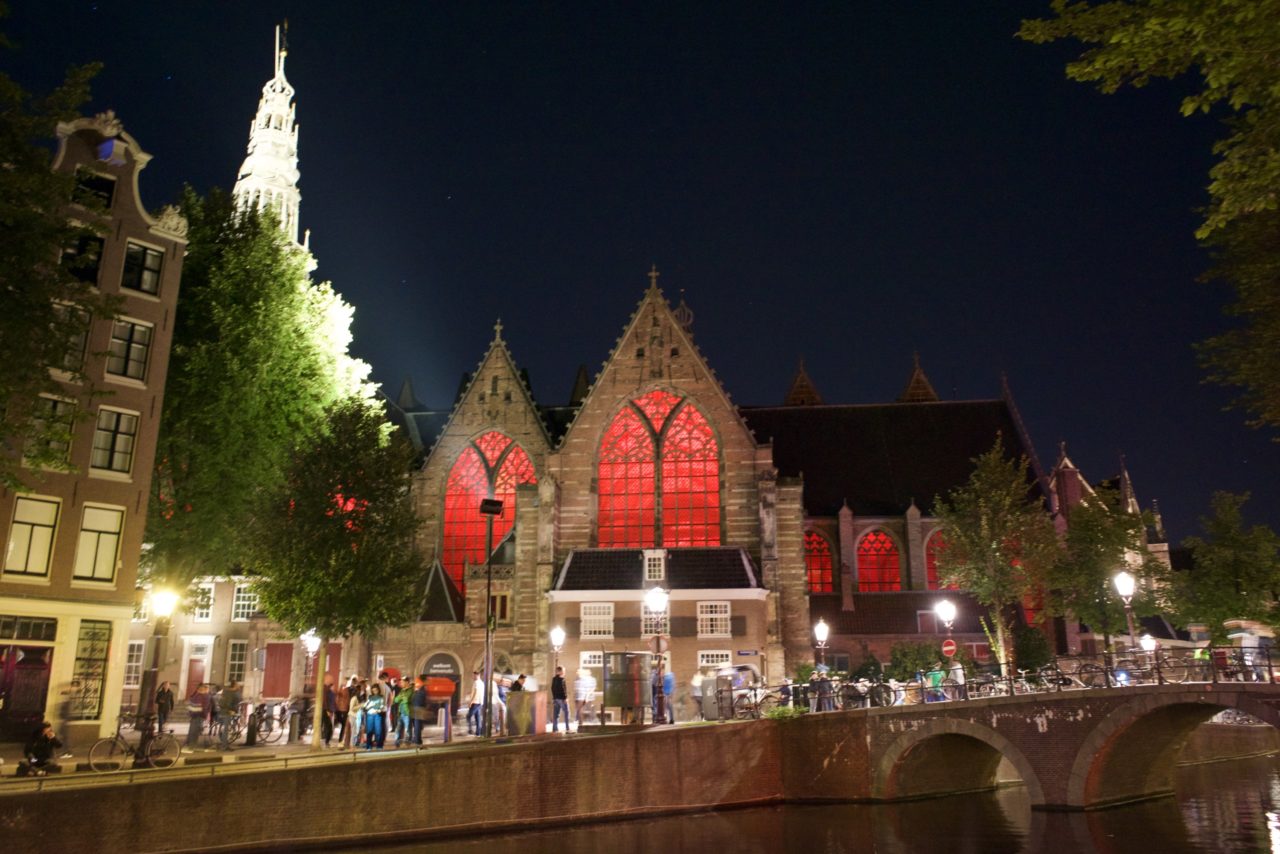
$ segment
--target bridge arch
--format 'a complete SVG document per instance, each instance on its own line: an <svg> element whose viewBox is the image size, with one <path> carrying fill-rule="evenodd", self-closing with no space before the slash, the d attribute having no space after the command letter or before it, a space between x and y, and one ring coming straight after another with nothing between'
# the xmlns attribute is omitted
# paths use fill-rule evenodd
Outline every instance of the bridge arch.
<svg viewBox="0 0 1280 854"><path fill-rule="evenodd" d="M1145 693L1113 710L1090 731L1079 747L1067 783L1067 806L1089 809L1173 794L1176 767L1182 747L1195 729L1221 711L1235 709L1280 728L1280 710L1245 691L1189 691Z"/></svg>
<svg viewBox="0 0 1280 854"><path fill-rule="evenodd" d="M1032 806L1045 803L1042 785L1034 769L1021 749L994 729L962 719L938 718L926 721L895 739L880 755L871 780L872 798L879 800L902 800L990 789L996 785L996 772L1002 759L1008 759L1025 783Z"/></svg>

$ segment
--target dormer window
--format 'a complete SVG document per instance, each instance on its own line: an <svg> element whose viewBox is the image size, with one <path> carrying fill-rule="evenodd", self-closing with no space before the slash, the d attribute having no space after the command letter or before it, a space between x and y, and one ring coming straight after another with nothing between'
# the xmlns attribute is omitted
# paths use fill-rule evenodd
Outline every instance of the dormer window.
<svg viewBox="0 0 1280 854"><path fill-rule="evenodd" d="M645 582L659 582L666 580L666 549L661 549L643 549L645 578Z"/></svg>

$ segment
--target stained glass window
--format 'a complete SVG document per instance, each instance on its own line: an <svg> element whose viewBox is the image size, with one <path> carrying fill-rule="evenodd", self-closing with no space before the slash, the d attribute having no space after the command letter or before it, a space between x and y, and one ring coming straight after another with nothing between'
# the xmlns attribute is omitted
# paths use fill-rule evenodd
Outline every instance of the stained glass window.
<svg viewBox="0 0 1280 854"><path fill-rule="evenodd" d="M503 513L493 519L493 542L495 547L513 526L515 516L516 486L537 481L532 462L527 453L510 438L496 431L491 431L479 437L463 450L453 465L446 483L441 562L460 589L465 589L463 574L467 563L478 564L485 561L486 517L479 513L480 500L491 497L503 502Z"/></svg>
<svg viewBox="0 0 1280 854"><path fill-rule="evenodd" d="M940 581L939 568L939 556L946 546L940 532L935 532L929 539L926 545L926 564L928 589L958 589L955 584L943 586Z"/></svg>
<svg viewBox="0 0 1280 854"><path fill-rule="evenodd" d="M833 574L833 562L831 546L825 537L814 531L806 531L805 536L805 560L807 573L808 589L810 593L834 593Z"/></svg>
<svg viewBox="0 0 1280 854"><path fill-rule="evenodd" d="M686 400L657 389L637 398L621 409L604 434L598 466L598 502L597 541L600 547L650 548L658 544L659 530L663 547L720 545L720 495L718 442L705 416Z"/></svg>
<svg viewBox="0 0 1280 854"><path fill-rule="evenodd" d="M899 552L896 545L890 536L882 530L874 530L863 537L859 544L857 554L857 566L860 592L896 591L901 589Z"/></svg>

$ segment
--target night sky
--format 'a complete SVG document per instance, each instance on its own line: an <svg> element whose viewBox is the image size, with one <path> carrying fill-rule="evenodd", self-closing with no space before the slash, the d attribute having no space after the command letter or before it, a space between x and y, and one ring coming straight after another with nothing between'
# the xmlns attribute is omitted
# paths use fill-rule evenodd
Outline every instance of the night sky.
<svg viewBox="0 0 1280 854"><path fill-rule="evenodd" d="M1020 19L1046 13L1048 1L951 4L478 4L15 0L4 30L19 46L3 58L6 69L28 88L48 88L72 62L103 61L90 110L113 108L154 160L142 176L143 198L153 208L176 199L183 184L231 189L263 84L272 74L273 24L289 16L288 78L297 91L303 224L324 277L357 308L354 349L392 394L410 376L420 401L444 408L485 350L496 318L542 404L566 403L578 364L597 372L645 288L651 263L672 303L683 295L696 314L694 339L737 403L779 404L801 356L827 403L890 402L906 383L914 350L943 399L998 398L1003 371L1046 468L1062 440L1089 480L1112 476L1123 451L1143 505L1157 498L1173 540L1196 532L1213 489L1253 492L1249 516L1275 526L1280 522L1280 447L1224 407L1231 393L1203 385L1190 344L1224 329L1222 288L1196 282L1208 261L1193 239L1218 125L1212 118L1181 119L1176 106L1189 84L1161 84L1108 96L1064 78L1072 45L1034 46L1013 38Z"/></svg>

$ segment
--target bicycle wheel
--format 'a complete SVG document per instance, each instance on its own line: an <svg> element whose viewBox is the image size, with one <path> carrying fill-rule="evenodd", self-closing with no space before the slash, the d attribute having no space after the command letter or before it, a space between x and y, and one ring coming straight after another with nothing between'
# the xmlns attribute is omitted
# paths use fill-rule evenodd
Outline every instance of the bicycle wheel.
<svg viewBox="0 0 1280 854"><path fill-rule="evenodd" d="M151 765L156 768L169 768L177 763L181 750L179 743L172 735L165 733L153 738L148 751Z"/></svg>
<svg viewBox="0 0 1280 854"><path fill-rule="evenodd" d="M1179 684L1187 680L1189 673L1189 668L1184 658L1172 656L1162 656L1159 660L1159 673L1165 682Z"/></svg>
<svg viewBox="0 0 1280 854"><path fill-rule="evenodd" d="M745 694L735 699L733 705L734 718L739 719L745 719L753 717L753 708L748 695Z"/></svg>
<svg viewBox="0 0 1280 854"><path fill-rule="evenodd" d="M768 694L761 699L757 707L759 716L763 717L769 712L776 708L779 704L779 699L777 695L773 694Z"/></svg>
<svg viewBox="0 0 1280 854"><path fill-rule="evenodd" d="M956 681L948 677L943 679L940 686L942 696L945 701L952 701L962 699L962 694L960 686Z"/></svg>
<svg viewBox="0 0 1280 854"><path fill-rule="evenodd" d="M280 739L284 729L283 722L272 715L265 715L261 720L259 724L258 741L264 743L274 743Z"/></svg>
<svg viewBox="0 0 1280 854"><path fill-rule="evenodd" d="M119 737L102 738L91 747L88 756L90 767L95 772L104 772L124 769L126 757L131 756L132 752L127 744Z"/></svg>
<svg viewBox="0 0 1280 854"><path fill-rule="evenodd" d="M243 722L238 716L231 719L228 725L229 732L228 735L228 743L233 744L238 743L243 733Z"/></svg>
<svg viewBox="0 0 1280 854"><path fill-rule="evenodd" d="M893 705L893 692L889 685L882 684L876 684L869 690L873 705L886 707Z"/></svg>
<svg viewBox="0 0 1280 854"><path fill-rule="evenodd" d="M1133 659L1121 659L1116 662L1113 668L1113 680L1117 685L1126 687L1137 684L1142 680L1142 670Z"/></svg>
<svg viewBox="0 0 1280 854"><path fill-rule="evenodd" d="M1101 688L1108 687L1109 683L1105 669L1101 665L1094 663L1086 663L1081 665L1077 673L1077 677L1084 687L1089 688Z"/></svg>

